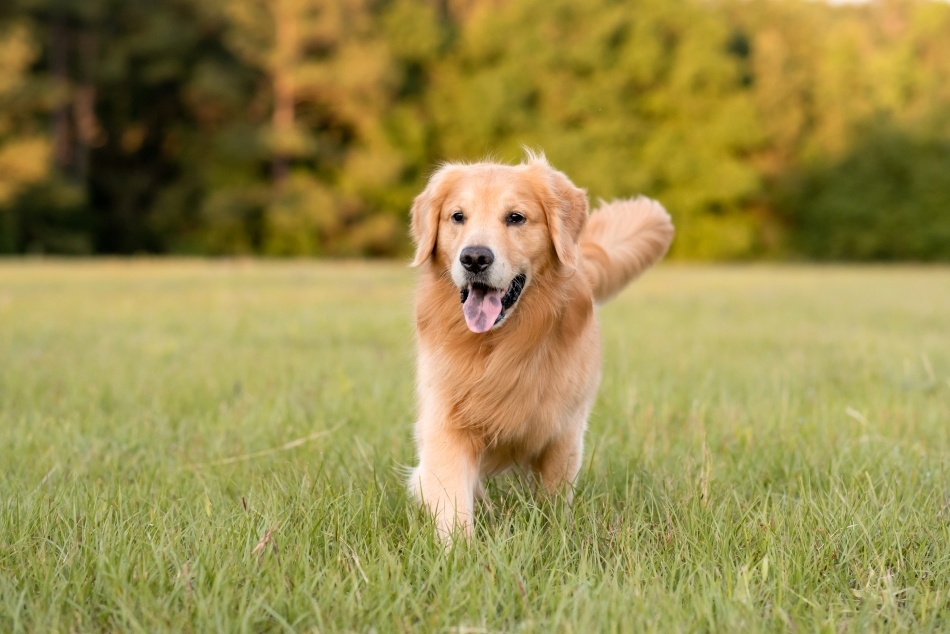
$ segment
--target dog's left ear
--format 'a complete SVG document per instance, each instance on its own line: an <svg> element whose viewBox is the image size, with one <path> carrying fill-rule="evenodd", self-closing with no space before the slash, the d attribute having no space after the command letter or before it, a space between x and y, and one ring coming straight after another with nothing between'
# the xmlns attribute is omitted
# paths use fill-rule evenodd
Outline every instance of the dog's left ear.
<svg viewBox="0 0 950 634"><path fill-rule="evenodd" d="M585 190L577 187L561 172L556 170L541 159L533 161L535 167L546 170L549 193L543 203L551 237L558 258L568 272L573 272L578 267L578 241L587 222L589 206Z"/></svg>
<svg viewBox="0 0 950 634"><path fill-rule="evenodd" d="M422 264L431 257L435 249L438 231L441 208L446 195L446 183L451 166L446 164L432 175L424 191L416 197L411 208L411 235L416 245L416 250L413 261L410 266L416 267Z"/></svg>

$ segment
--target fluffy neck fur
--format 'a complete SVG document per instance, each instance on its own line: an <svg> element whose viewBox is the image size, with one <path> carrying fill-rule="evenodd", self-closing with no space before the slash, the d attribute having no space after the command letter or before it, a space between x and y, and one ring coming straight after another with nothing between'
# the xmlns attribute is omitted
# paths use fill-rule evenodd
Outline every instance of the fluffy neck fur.
<svg viewBox="0 0 950 634"><path fill-rule="evenodd" d="M420 373L420 390L438 390L442 402L451 403L451 410L446 413L446 426L475 433L478 444L487 445L506 439L508 429L524 428L519 424L542 411L546 387L554 387L542 378L554 368L571 363L571 359L557 356L559 350L565 355L575 348L575 341L593 315L593 300L590 287L580 270L568 275L556 261L540 268L522 294L517 305L499 328L479 335L470 331L464 322L458 290L443 264L436 260L428 263L421 274L416 300L416 319L420 347L427 341L441 342L439 346L428 350L429 367L425 373ZM528 382L532 387L526 389L522 376L542 377L539 381ZM494 404L490 410L474 408L487 402ZM557 340L560 345L543 345Z"/></svg>

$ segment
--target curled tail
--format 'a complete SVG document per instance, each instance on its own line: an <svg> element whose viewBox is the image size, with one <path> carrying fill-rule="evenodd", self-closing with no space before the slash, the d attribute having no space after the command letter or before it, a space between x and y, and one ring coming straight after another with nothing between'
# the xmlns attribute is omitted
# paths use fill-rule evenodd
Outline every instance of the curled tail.
<svg viewBox="0 0 950 634"><path fill-rule="evenodd" d="M580 245L584 270L591 284L595 301L602 302L612 297L626 285L662 258L670 246L674 232L670 216L658 202L641 196L633 199L617 200L602 204L600 208L592 213L580 239Z"/></svg>

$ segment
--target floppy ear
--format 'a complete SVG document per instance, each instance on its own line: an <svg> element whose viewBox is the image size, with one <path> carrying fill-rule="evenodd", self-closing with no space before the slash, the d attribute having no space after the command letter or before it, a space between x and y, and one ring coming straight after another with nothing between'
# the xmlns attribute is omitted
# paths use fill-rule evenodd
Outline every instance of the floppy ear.
<svg viewBox="0 0 950 634"><path fill-rule="evenodd" d="M441 208L446 195L445 186L446 174L450 166L443 166L430 179L425 190L416 197L411 208L411 235L416 245L416 251L413 261L410 266L415 267L421 265L434 253L438 231Z"/></svg>
<svg viewBox="0 0 950 634"><path fill-rule="evenodd" d="M543 201L543 205L551 237L558 259L569 272L573 272L578 267L578 241L587 221L589 206L586 191L577 187L562 173L554 169L543 158L531 161L538 169L545 169L549 192Z"/></svg>

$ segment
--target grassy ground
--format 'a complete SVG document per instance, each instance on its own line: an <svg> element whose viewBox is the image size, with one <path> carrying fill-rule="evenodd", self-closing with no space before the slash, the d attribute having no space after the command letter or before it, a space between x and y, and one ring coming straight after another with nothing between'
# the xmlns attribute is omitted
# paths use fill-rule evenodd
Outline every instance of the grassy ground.
<svg viewBox="0 0 950 634"><path fill-rule="evenodd" d="M946 631L950 626L950 269L878 268L660 268L601 310L605 344L604 381L591 423L585 466L573 512L509 482L491 486L492 507L479 511L474 542L446 554L434 540L431 527L404 495L398 467L412 462L411 273L399 265L206 263L7 263L0 272L0 631L503 631L546 632L717 631Z"/></svg>

